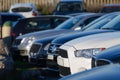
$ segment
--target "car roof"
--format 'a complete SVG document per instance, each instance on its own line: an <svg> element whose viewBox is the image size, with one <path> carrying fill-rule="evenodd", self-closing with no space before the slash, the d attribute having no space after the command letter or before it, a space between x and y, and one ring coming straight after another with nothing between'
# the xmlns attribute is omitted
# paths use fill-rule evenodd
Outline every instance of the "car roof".
<svg viewBox="0 0 120 80"><path fill-rule="evenodd" d="M105 4L104 7L108 7L113 6L111 7L116 6L120 6L120 4Z"/></svg>
<svg viewBox="0 0 120 80"><path fill-rule="evenodd" d="M100 13L92 13L82 12L84 13L80 13L76 14L76 16L73 14L74 17L82 16L86 16L98 14L102 14ZM72 14L71 15L72 17Z"/></svg>
<svg viewBox="0 0 120 80"><path fill-rule="evenodd" d="M48 18L70 18L72 16L69 16L65 15L67 16L61 15L39 15L41 16L27 18L19 19L20 20L30 20L35 19Z"/></svg>
<svg viewBox="0 0 120 80"><path fill-rule="evenodd" d="M34 4L32 3L17 3L12 5L11 4L11 8L22 7L34 7Z"/></svg>
<svg viewBox="0 0 120 80"><path fill-rule="evenodd" d="M77 13L67 14L70 16L75 16L85 14L94 14L96 13L88 12L80 12L82 13Z"/></svg>

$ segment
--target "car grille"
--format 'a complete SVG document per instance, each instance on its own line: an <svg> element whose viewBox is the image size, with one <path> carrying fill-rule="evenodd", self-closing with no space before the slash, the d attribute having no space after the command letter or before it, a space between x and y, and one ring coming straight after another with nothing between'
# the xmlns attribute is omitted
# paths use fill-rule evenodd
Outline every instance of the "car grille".
<svg viewBox="0 0 120 80"><path fill-rule="evenodd" d="M41 44L33 44L30 50L30 52L34 53L38 53L41 47Z"/></svg>
<svg viewBox="0 0 120 80"><path fill-rule="evenodd" d="M96 66L101 66L110 64L110 62L106 60L96 60Z"/></svg>
<svg viewBox="0 0 120 80"><path fill-rule="evenodd" d="M68 56L67 51L59 48L58 51L58 55L59 55L64 58L68 58Z"/></svg>
<svg viewBox="0 0 120 80"><path fill-rule="evenodd" d="M53 54L57 53L58 51L58 47L61 45L55 44L51 44L48 49L48 53Z"/></svg>
<svg viewBox="0 0 120 80"><path fill-rule="evenodd" d="M33 57L36 58L37 57L42 46L40 45L42 44L33 44L30 50L30 55L32 59Z"/></svg>
<svg viewBox="0 0 120 80"><path fill-rule="evenodd" d="M16 39L13 43L13 45L19 45L21 43L22 39Z"/></svg>
<svg viewBox="0 0 120 80"><path fill-rule="evenodd" d="M70 69L71 68L59 66L60 75L65 76L66 76L71 74Z"/></svg>

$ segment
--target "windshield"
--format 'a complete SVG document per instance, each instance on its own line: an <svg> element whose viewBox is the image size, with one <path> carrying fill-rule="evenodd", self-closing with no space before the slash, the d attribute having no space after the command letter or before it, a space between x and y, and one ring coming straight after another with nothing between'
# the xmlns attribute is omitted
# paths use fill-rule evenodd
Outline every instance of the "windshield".
<svg viewBox="0 0 120 80"><path fill-rule="evenodd" d="M83 28L82 31L85 31L83 30L87 31L88 30L99 29L103 26L109 22L118 15L105 15L101 17L92 22Z"/></svg>
<svg viewBox="0 0 120 80"><path fill-rule="evenodd" d="M67 20L55 28L56 29L70 29L71 28L81 20L84 16L80 16L76 17L73 17L68 20Z"/></svg>
<svg viewBox="0 0 120 80"><path fill-rule="evenodd" d="M83 11L82 2L60 2L57 7L56 10L56 11L61 12L70 12Z"/></svg>
<svg viewBox="0 0 120 80"><path fill-rule="evenodd" d="M12 11L15 12L28 12L32 10L32 8L28 7L20 7L16 8L13 8Z"/></svg>
<svg viewBox="0 0 120 80"><path fill-rule="evenodd" d="M111 20L112 21L102 27L102 29L111 29L116 30L120 30L120 15L118 15L118 16Z"/></svg>

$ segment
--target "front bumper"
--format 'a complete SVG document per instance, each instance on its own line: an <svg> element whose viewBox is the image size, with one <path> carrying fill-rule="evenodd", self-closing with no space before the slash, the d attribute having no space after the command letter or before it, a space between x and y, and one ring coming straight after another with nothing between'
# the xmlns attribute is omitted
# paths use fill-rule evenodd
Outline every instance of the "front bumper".
<svg viewBox="0 0 120 80"><path fill-rule="evenodd" d="M57 58L57 63L60 67L61 68L65 69L63 68L69 68L70 71L66 72L67 73L74 74L75 73L84 71L88 69L91 69L91 58L77 57L75 57L74 52L75 51L76 51L73 47L65 46L64 49L59 49L59 56ZM61 72L64 70L60 69L60 75L65 76L70 74L64 74L64 72Z"/></svg>
<svg viewBox="0 0 120 80"><path fill-rule="evenodd" d="M14 56L24 56L22 57L27 56L28 56L28 50L25 49L21 50L17 47L12 47L11 49L13 57Z"/></svg>
<svg viewBox="0 0 120 80"><path fill-rule="evenodd" d="M47 57L47 65L48 69L55 71L58 71L59 70L57 62L57 56L59 55L54 55L48 54Z"/></svg>
<svg viewBox="0 0 120 80"><path fill-rule="evenodd" d="M30 58L30 63L33 64L43 67L46 67L46 57L42 58Z"/></svg>
<svg viewBox="0 0 120 80"><path fill-rule="evenodd" d="M71 74L70 69L71 68L67 67L59 66L60 74L61 77L63 77Z"/></svg>

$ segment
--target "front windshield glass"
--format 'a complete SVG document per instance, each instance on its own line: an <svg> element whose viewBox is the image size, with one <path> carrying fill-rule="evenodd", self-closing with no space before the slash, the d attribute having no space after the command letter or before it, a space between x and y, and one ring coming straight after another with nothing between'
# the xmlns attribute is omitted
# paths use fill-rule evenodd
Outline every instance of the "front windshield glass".
<svg viewBox="0 0 120 80"><path fill-rule="evenodd" d="M76 16L78 17L73 17L66 21L61 24L57 27L54 29L70 29L76 24L83 18L85 17L83 16Z"/></svg>
<svg viewBox="0 0 120 80"><path fill-rule="evenodd" d="M92 22L82 29L84 32L84 30L87 31L88 30L99 29L103 26L109 22L118 15L105 15L101 17Z"/></svg>
<svg viewBox="0 0 120 80"><path fill-rule="evenodd" d="M113 19L112 20L112 21L102 27L102 29L111 29L116 30L120 30L120 15L119 15Z"/></svg>
<svg viewBox="0 0 120 80"><path fill-rule="evenodd" d="M20 7L16 8L13 8L12 11L15 12L28 12L32 10L32 8L30 7Z"/></svg>

